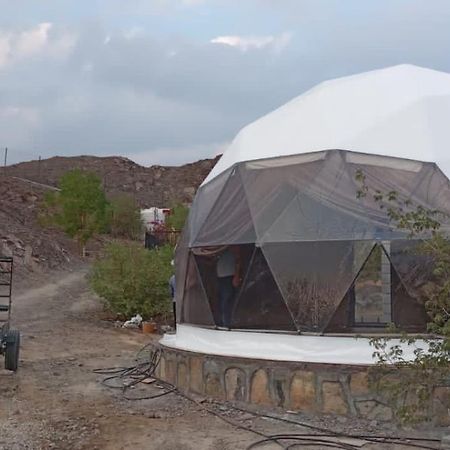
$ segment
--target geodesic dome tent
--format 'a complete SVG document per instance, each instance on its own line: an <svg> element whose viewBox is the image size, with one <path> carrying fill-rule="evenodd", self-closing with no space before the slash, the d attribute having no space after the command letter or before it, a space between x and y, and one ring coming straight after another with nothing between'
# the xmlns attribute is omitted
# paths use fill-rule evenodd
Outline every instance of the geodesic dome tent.
<svg viewBox="0 0 450 450"><path fill-rule="evenodd" d="M441 211L441 231L449 232L450 186L447 177L434 162L439 162L445 170L450 167L448 152L450 141L450 75L412 66L399 66L327 82L297 98L242 130L198 191L177 250L176 265L178 322L209 327L220 323L216 271L217 257L227 248L237 248L240 256L242 280L234 295L231 322L231 329L273 330L299 332L349 332L385 328L390 322L407 331L426 331L427 316L418 289L431 278L430 260L414 251L425 236L414 236L395 225L374 195L361 195L361 189L369 186L372 193L393 193L403 200L402 207Z"/></svg>

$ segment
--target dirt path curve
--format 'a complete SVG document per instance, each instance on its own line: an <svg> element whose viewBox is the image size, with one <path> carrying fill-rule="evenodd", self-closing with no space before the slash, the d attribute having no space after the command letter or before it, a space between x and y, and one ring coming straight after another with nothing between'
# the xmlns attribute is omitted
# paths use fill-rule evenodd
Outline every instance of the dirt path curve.
<svg viewBox="0 0 450 450"><path fill-rule="evenodd" d="M103 387L99 382L101 377L93 373L93 368L129 365L137 352L150 338L136 332L114 328L111 324L100 320L101 304L88 288L84 270L54 274L42 285L16 292L14 298L13 323L22 333L21 361L19 370L15 375L0 369L0 450L39 449L163 449L226 449L245 448L244 442L250 442L254 438L245 433L235 433L218 419L202 414L185 401L173 395L152 401L136 402L127 401L117 392ZM15 280L15 286L20 288L20 280Z"/></svg>

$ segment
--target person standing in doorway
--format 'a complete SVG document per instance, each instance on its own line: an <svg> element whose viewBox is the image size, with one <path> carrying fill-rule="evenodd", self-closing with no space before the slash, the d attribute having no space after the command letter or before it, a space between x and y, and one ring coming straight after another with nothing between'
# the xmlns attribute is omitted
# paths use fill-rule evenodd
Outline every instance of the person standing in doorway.
<svg viewBox="0 0 450 450"><path fill-rule="evenodd" d="M237 289L240 285L240 260L238 247L227 247L219 256L217 260L216 273L217 274L219 298L220 317L221 327L230 328L231 324L231 317L234 304L234 300Z"/></svg>

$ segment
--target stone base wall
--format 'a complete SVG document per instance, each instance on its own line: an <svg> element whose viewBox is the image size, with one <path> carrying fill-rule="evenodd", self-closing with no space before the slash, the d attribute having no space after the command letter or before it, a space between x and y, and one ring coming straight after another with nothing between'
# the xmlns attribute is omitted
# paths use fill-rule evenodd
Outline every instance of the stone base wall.
<svg viewBox="0 0 450 450"><path fill-rule="evenodd" d="M162 355L156 374L162 379L177 386L181 391L194 393L222 400L248 403L269 407L275 407L312 414L330 414L363 417L371 420L390 421L394 419L394 413L388 402L370 387L368 367L330 364L283 362L207 355L177 350L161 345ZM430 407L434 426L450 426L450 387L438 387L435 391Z"/></svg>

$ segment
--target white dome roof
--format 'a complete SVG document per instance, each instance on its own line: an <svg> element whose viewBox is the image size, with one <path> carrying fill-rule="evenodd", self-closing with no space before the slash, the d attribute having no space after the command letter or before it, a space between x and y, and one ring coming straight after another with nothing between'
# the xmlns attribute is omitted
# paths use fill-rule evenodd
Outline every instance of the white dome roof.
<svg viewBox="0 0 450 450"><path fill-rule="evenodd" d="M450 74L410 65L400 65L384 69L367 72L324 82L242 129L206 179L205 183L237 162L286 155L305 153L322 150L337 149L434 162L450 177Z"/></svg>

